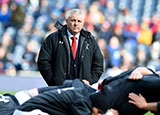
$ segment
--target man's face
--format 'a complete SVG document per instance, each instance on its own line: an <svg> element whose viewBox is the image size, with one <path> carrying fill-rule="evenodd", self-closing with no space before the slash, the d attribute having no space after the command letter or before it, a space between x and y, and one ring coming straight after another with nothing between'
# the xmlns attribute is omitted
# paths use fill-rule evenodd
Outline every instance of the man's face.
<svg viewBox="0 0 160 115"><path fill-rule="evenodd" d="M92 114L90 115L103 115L105 113L103 111L95 107L92 107Z"/></svg>
<svg viewBox="0 0 160 115"><path fill-rule="evenodd" d="M83 15L72 14L71 17L66 20L67 24L67 27L71 34L74 35L78 34L81 30L83 28L84 20L82 16Z"/></svg>

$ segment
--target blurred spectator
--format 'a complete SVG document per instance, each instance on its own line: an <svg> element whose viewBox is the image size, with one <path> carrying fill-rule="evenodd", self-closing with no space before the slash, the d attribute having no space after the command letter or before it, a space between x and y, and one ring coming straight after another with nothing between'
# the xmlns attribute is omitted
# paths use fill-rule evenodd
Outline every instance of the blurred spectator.
<svg viewBox="0 0 160 115"><path fill-rule="evenodd" d="M27 45L26 50L23 56L23 64L20 66L22 66L22 70L29 70L36 71L37 70L37 66L35 65L36 61L36 55L40 48L40 45L37 40L32 39L30 40L29 41Z"/></svg>
<svg viewBox="0 0 160 115"><path fill-rule="evenodd" d="M1 60L0 62L0 74L5 74L4 68L4 64Z"/></svg>
<svg viewBox="0 0 160 115"><path fill-rule="evenodd" d="M152 36L153 35L152 32L149 27L148 23L144 22L141 24L141 30L140 31L137 39L138 43L146 44L147 45L151 45L153 39Z"/></svg>
<svg viewBox="0 0 160 115"><path fill-rule="evenodd" d="M7 3L3 3L2 5L1 3L0 10L0 23L1 21L4 27L5 27L9 26L11 18L11 11L8 4Z"/></svg>
<svg viewBox="0 0 160 115"><path fill-rule="evenodd" d="M104 20L104 15L99 9L100 5L99 2L96 1L92 3L89 9L88 20L89 21L91 21L94 25L103 23L105 19Z"/></svg>
<svg viewBox="0 0 160 115"><path fill-rule="evenodd" d="M118 12L115 5L114 0L107 0L106 7L105 11L104 12L105 19L109 20L113 26L114 23L115 24Z"/></svg>
<svg viewBox="0 0 160 115"><path fill-rule="evenodd" d="M2 36L4 31L5 30L3 25L1 21L0 22L0 40Z"/></svg>
<svg viewBox="0 0 160 115"><path fill-rule="evenodd" d="M123 32L124 38L124 49L129 53L131 53L129 54L133 57L132 60L134 63L136 61L136 57L135 57L137 53L137 46L138 44L137 39L139 32L140 28L136 20L133 20L133 22L131 22L125 26L124 33Z"/></svg>
<svg viewBox="0 0 160 115"><path fill-rule="evenodd" d="M24 21L25 15L24 8L23 10L22 6L17 3L14 3L14 1L11 5L12 14L11 17L11 22L14 27L19 28L20 28Z"/></svg>
<svg viewBox="0 0 160 115"><path fill-rule="evenodd" d="M6 4L11 0L1 0L0 3L1 4Z"/></svg>
<svg viewBox="0 0 160 115"><path fill-rule="evenodd" d="M122 47L124 44L124 34L123 36L124 25L122 21L119 20L118 19L113 27L113 36L116 36L118 38L121 45Z"/></svg>
<svg viewBox="0 0 160 115"><path fill-rule="evenodd" d="M103 22L100 26L100 28L98 32L98 36L101 38L104 38L107 44L109 44L109 41L112 36L111 27L111 25L109 21L107 21Z"/></svg>
<svg viewBox="0 0 160 115"><path fill-rule="evenodd" d="M157 32L159 23L160 21L158 17L157 13L154 13L149 24L149 26L151 29L153 33L153 38L156 32Z"/></svg>
<svg viewBox="0 0 160 115"><path fill-rule="evenodd" d="M125 44L127 42L131 42L132 44L133 46L133 44L137 45L137 43L138 31L137 27L138 29L137 24L132 23L128 25L128 28L127 25L124 31L124 36L125 42L124 40Z"/></svg>
<svg viewBox="0 0 160 115"><path fill-rule="evenodd" d="M6 48L4 46L0 46L0 53L1 51L0 55L0 59L2 62L6 62L6 58L7 52Z"/></svg>
<svg viewBox="0 0 160 115"><path fill-rule="evenodd" d="M45 36L47 36L51 33L55 32L56 30L57 32L57 28L55 27L54 26L54 22L50 21L52 22L49 22L47 23L45 28L47 32ZM45 38L47 37L43 37Z"/></svg>
<svg viewBox="0 0 160 115"><path fill-rule="evenodd" d="M112 37L111 38L109 42L109 45L107 45L107 50L109 54L109 63L111 63L107 66L112 67L120 67L121 63L121 53L120 55L121 51L120 53L121 49L120 43L117 37L115 36L114 36Z"/></svg>
<svg viewBox="0 0 160 115"><path fill-rule="evenodd" d="M97 39L97 42L99 46L101 51L104 58L104 69L105 71L107 67L108 69L107 65L109 65L109 58L107 50L106 51L107 45L106 40L104 38L101 38Z"/></svg>
<svg viewBox="0 0 160 115"><path fill-rule="evenodd" d="M150 54L151 60L148 60L148 65L146 66L151 66L153 68L157 71L160 70L160 41L155 41L150 49Z"/></svg>
<svg viewBox="0 0 160 115"><path fill-rule="evenodd" d="M159 22L157 29L156 33L155 31L154 41L160 41L160 24Z"/></svg>
<svg viewBox="0 0 160 115"><path fill-rule="evenodd" d="M92 32L95 37L97 38L98 37L97 28L101 24L105 21L104 14L98 9L100 9L100 5L98 1L94 1L89 8L86 15L85 20L85 26L88 31Z"/></svg>
<svg viewBox="0 0 160 115"><path fill-rule="evenodd" d="M5 68L5 74L8 76L14 77L17 73L15 66L11 63L9 62L7 62Z"/></svg>
<svg viewBox="0 0 160 115"><path fill-rule="evenodd" d="M32 24L30 23L25 23L21 26L23 27L19 29L17 33L16 42L17 46L18 44L24 46L22 47L26 47L27 44L30 36L31 34Z"/></svg>
<svg viewBox="0 0 160 115"><path fill-rule="evenodd" d="M149 47L145 44L139 44L137 48L137 52L136 65L141 66L145 66L146 67L147 66L147 62L148 62L150 58L150 53L149 55L150 51L149 53Z"/></svg>
<svg viewBox="0 0 160 115"><path fill-rule="evenodd" d="M124 49L123 48L121 55L122 53L122 63L120 69L123 71L125 71L134 67L135 65L135 56L131 55L131 53L130 53Z"/></svg>

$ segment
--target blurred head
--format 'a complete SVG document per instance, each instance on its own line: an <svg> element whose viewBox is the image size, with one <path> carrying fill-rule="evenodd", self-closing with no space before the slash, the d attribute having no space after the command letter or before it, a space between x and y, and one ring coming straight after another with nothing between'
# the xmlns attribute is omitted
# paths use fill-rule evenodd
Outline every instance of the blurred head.
<svg viewBox="0 0 160 115"><path fill-rule="evenodd" d="M104 110L103 112L102 110L97 108L98 107L92 107L92 114L90 115L103 115L104 114Z"/></svg>
<svg viewBox="0 0 160 115"><path fill-rule="evenodd" d="M84 16L85 18L83 11L79 9L71 9L73 10L69 10L68 13L67 17L66 18L67 27L71 34L74 35L78 34L81 30L83 28L84 22Z"/></svg>
<svg viewBox="0 0 160 115"><path fill-rule="evenodd" d="M110 100L107 98L105 97L109 97L110 98L108 94L108 88L105 84L102 88L102 90L98 92L94 93L91 95L90 96L90 97L92 104L93 109L91 110L95 110L94 109L98 111L100 112L98 113L101 113L103 115L102 113L104 113L108 110L110 106L111 100ZM95 115L97 114L93 114L91 115Z"/></svg>
<svg viewBox="0 0 160 115"><path fill-rule="evenodd" d="M109 44L113 49L115 49L119 47L120 43L119 44L119 40L116 36L112 36L110 39Z"/></svg>
<svg viewBox="0 0 160 115"><path fill-rule="evenodd" d="M141 29L144 30L148 29L149 27L147 23L145 22L144 21L141 25Z"/></svg>

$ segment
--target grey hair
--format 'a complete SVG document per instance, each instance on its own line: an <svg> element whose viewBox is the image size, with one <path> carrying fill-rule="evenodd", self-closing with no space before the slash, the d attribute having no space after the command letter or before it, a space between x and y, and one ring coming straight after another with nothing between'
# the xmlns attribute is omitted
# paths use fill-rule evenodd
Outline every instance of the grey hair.
<svg viewBox="0 0 160 115"><path fill-rule="evenodd" d="M82 15L83 20L85 17L85 16L84 12L80 9L72 9L68 11L67 19L69 19L70 18L72 14Z"/></svg>

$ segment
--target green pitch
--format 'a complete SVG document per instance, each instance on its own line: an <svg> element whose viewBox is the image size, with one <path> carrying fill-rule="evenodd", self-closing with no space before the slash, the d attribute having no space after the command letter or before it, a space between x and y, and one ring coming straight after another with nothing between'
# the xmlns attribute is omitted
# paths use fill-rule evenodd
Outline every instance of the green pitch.
<svg viewBox="0 0 160 115"><path fill-rule="evenodd" d="M11 94L15 94L17 92L11 91L0 91L0 94L4 94L7 93Z"/></svg>

